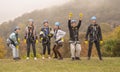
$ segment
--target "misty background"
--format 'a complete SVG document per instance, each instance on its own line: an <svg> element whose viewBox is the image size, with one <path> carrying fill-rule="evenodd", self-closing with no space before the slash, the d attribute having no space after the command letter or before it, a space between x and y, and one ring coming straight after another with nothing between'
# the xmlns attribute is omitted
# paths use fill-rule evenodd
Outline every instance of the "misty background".
<svg viewBox="0 0 120 72"><path fill-rule="evenodd" d="M63 50L62 52L64 55L64 57L68 57L70 56L69 47L69 42L68 44L69 39L69 35L67 25L68 19L68 15L71 11L73 14L73 19L79 20L79 13L83 13L84 16L83 17L82 24L79 31L80 34L79 37L82 47L81 57L82 56L86 56L87 52L87 45L84 44L85 36L87 28L91 23L90 19L92 16L96 16L97 18L97 22L101 27L102 30L104 43L101 48L102 48L103 56L120 56L120 33L120 28L118 27L120 24L120 7L119 9L120 4L120 0L3 0L5 1L0 0L0 23L0 42L2 46L0 46L4 53L7 57L11 56L10 53L10 49L4 44L6 44L6 40L9 36L11 32L13 32L15 27L18 26L21 28L20 35L21 42L20 46L21 56L25 56L26 46L24 45L27 45L23 42L24 38L24 34L25 28L28 24L28 20L29 18L33 18L35 22L34 23L35 27L36 26L38 36L41 29L42 28L44 19L47 19L49 22L50 27L53 27L54 23L58 21L62 24L61 25L62 30L66 31L67 33L65 37L64 48L61 49ZM40 42L37 46L38 51L38 55L39 54L42 48ZM93 56L94 56L98 55L96 53L95 47L93 50ZM5 50L7 50L6 54L5 51ZM53 44L53 43L54 42L50 43Z"/></svg>
<svg viewBox="0 0 120 72"><path fill-rule="evenodd" d="M17 17L22 15L22 14L31 12L35 10L40 9L48 8L53 6L57 6L61 5L70 1L71 0L0 0L0 24L5 21L13 20Z"/></svg>

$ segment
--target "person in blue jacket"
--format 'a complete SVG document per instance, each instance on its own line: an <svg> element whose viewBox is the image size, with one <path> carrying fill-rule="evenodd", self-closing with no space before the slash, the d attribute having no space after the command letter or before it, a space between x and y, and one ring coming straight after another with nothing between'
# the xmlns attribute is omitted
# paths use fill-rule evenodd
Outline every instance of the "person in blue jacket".
<svg viewBox="0 0 120 72"><path fill-rule="evenodd" d="M42 59L45 59L46 50L47 48L48 55L48 59L51 59L50 55L51 53L51 47L50 49L51 43L51 39L53 35L51 32L52 31L52 27L51 29L48 22L48 20L44 20L43 23L44 26L41 28L40 35L40 40L42 41L43 51Z"/></svg>

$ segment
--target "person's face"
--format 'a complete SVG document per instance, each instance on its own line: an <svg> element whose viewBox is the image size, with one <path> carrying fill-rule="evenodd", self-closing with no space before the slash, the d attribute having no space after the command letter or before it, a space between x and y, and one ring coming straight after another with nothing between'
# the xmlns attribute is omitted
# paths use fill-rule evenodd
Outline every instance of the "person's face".
<svg viewBox="0 0 120 72"><path fill-rule="evenodd" d="M96 24L96 20L92 20L92 23L95 24Z"/></svg>
<svg viewBox="0 0 120 72"><path fill-rule="evenodd" d="M54 26L54 29L58 29L58 26Z"/></svg>
<svg viewBox="0 0 120 72"><path fill-rule="evenodd" d="M29 25L32 26L33 24L32 20L31 22L30 20Z"/></svg>
<svg viewBox="0 0 120 72"><path fill-rule="evenodd" d="M20 29L18 29L17 28L16 33L19 33L20 31Z"/></svg>
<svg viewBox="0 0 120 72"><path fill-rule="evenodd" d="M44 22L44 26L47 27L50 25L46 22L45 24Z"/></svg>
<svg viewBox="0 0 120 72"><path fill-rule="evenodd" d="M72 27L76 27L77 26L75 22L71 24Z"/></svg>

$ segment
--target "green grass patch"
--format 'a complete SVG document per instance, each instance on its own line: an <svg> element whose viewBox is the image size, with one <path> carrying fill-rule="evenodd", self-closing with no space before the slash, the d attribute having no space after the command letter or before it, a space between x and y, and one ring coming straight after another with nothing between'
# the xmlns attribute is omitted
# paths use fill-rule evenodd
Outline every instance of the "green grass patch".
<svg viewBox="0 0 120 72"><path fill-rule="evenodd" d="M0 72L120 72L120 59L119 57L115 58L107 57L102 59L104 59L103 61L97 60L99 59L95 57L93 58L92 59L88 61L87 58L82 58L82 60L80 61L71 61L71 59L70 58L66 58L63 60L58 60L50 59L52 60L47 59L43 60L41 59L37 59L39 60L35 61L32 59L28 60L28 61L24 59L19 61L14 61L11 59L1 59L0 62Z"/></svg>

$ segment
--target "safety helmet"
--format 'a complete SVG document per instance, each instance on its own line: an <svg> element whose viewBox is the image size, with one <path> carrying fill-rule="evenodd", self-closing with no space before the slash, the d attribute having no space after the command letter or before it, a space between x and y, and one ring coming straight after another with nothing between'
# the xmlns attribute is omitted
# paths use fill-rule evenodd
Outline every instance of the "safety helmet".
<svg viewBox="0 0 120 72"><path fill-rule="evenodd" d="M14 30L17 31L15 30L20 30L20 27L18 26L16 26Z"/></svg>
<svg viewBox="0 0 120 72"><path fill-rule="evenodd" d="M91 19L92 20L96 20L97 19L96 16L92 16Z"/></svg>
<svg viewBox="0 0 120 72"><path fill-rule="evenodd" d="M60 22L55 22L55 26L60 26Z"/></svg>
<svg viewBox="0 0 120 72"><path fill-rule="evenodd" d="M43 23L43 24L48 23L48 20L44 20Z"/></svg>
<svg viewBox="0 0 120 72"><path fill-rule="evenodd" d="M76 20L71 20L71 24L74 23L76 23Z"/></svg>
<svg viewBox="0 0 120 72"><path fill-rule="evenodd" d="M32 19L28 19L29 22L34 22L34 20Z"/></svg>

